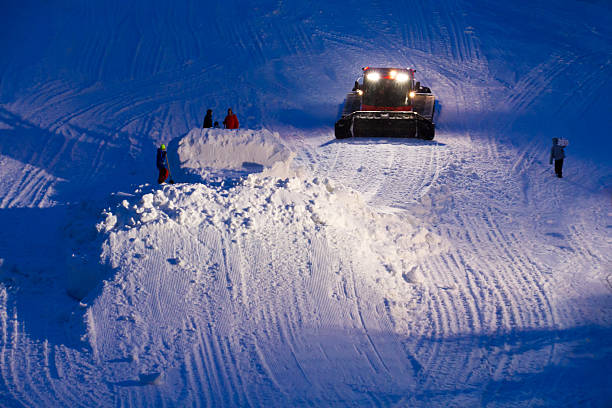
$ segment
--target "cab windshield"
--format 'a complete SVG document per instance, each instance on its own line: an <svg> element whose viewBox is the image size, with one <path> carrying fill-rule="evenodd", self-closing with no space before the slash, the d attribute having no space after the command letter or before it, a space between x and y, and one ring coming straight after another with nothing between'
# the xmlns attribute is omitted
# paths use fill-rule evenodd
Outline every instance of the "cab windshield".
<svg viewBox="0 0 612 408"><path fill-rule="evenodd" d="M364 92L362 101L364 105L384 107L399 107L411 105L408 95L410 91L410 80L401 82L394 78L390 78L389 73L384 71L378 71L380 77L375 80L368 78L369 73L364 76L364 81L363 88Z"/></svg>

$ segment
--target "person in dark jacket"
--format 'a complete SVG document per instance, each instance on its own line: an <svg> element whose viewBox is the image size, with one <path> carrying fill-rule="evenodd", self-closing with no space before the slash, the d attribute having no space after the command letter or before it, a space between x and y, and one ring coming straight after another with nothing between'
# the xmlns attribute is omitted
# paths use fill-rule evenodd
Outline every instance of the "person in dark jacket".
<svg viewBox="0 0 612 408"><path fill-rule="evenodd" d="M224 125L226 129L238 129L239 127L239 122L236 115L233 113L231 108L228 108L228 113L226 117L223 122Z"/></svg>
<svg viewBox="0 0 612 408"><path fill-rule="evenodd" d="M555 172L558 178L562 178L562 172L563 162L565 157L564 146L560 146L558 143L558 138L552 138L553 145L552 145L550 157L550 164L552 164L554 158L555 168Z"/></svg>
<svg viewBox="0 0 612 408"><path fill-rule="evenodd" d="M203 126L202 128L212 128L213 126L212 114L212 110L210 109L208 109L204 119Z"/></svg>
<svg viewBox="0 0 612 408"><path fill-rule="evenodd" d="M160 148L157 149L157 162L156 164L159 171L158 182L160 184L165 182L169 175L169 171L167 157L166 147L163 143Z"/></svg>

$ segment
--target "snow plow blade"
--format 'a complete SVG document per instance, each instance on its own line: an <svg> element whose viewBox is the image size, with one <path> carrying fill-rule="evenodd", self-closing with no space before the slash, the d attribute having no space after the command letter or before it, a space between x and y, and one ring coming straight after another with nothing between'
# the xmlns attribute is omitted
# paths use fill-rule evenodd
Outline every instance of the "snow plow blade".
<svg viewBox="0 0 612 408"><path fill-rule="evenodd" d="M429 120L415 112L409 111L357 111L346 116L337 121L335 125L335 134L336 138L340 139L352 137L390 137L413 138L419 138L427 140L433 140L435 132L435 125Z"/></svg>

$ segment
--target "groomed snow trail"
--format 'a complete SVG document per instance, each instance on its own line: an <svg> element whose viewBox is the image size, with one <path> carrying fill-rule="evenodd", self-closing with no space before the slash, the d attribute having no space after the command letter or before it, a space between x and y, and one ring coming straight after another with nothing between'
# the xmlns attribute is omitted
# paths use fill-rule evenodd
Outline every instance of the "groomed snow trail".
<svg viewBox="0 0 612 408"><path fill-rule="evenodd" d="M232 1L221 4L92 2L66 5L28 3L4 10L0 45L0 211L5 228L0 235L0 407L75 406L488 406L608 406L612 400L609 375L612 316L610 164L585 158L608 150L610 75L610 7L601 1L576 1L496 4L443 0L432 3L329 2L325 4ZM366 139L335 141L330 129L343 97L363 65L411 66L440 99L435 141ZM199 183L156 187L141 184L154 178L154 145L164 142L197 155L198 124L209 106L218 120L232 106L246 128L268 127L273 131L248 130L240 145L224 139L224 131L202 143L220 156L176 175ZM547 162L550 136L570 136L564 180L555 179ZM276 131L283 140L277 157L266 140ZM296 167L275 167L265 159L283 162L294 154ZM238 184L235 178L263 169L267 171ZM241 24L236 24L226 7L236 10ZM65 294L86 295L79 303Z"/></svg>

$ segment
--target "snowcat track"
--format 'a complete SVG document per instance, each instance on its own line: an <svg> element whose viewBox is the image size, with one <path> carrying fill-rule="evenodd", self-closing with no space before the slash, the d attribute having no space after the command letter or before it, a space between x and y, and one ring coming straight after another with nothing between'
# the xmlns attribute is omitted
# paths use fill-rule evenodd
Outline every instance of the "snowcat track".
<svg viewBox="0 0 612 408"><path fill-rule="evenodd" d="M428 140L433 140L435 133L435 124L424 117L415 112L381 111L357 111L346 116L337 121L335 125L335 134L336 138L340 139L352 137L387 137L418 138Z"/></svg>

